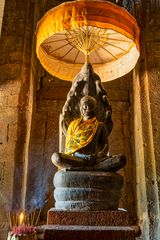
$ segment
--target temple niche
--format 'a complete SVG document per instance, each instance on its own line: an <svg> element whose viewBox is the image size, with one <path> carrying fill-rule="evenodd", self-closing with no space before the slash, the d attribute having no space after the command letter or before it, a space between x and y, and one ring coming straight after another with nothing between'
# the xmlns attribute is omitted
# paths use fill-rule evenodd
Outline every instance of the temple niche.
<svg viewBox="0 0 160 240"><path fill-rule="evenodd" d="M0 43L1 62L0 81L0 240L6 239L8 228L8 221L6 213L11 209L17 210L23 207L31 209L42 208L40 224L45 223L47 212L54 205L53 192L53 176L56 170L50 160L52 153L59 151L59 116L72 83L66 81L62 81L50 75L40 66L35 53L35 31L37 23L47 10L64 1L29 1L5 0L4 11L2 15L2 27ZM141 31L141 58L133 71L113 81L102 83L105 89L112 108L112 117L114 125L109 138L110 154L125 154L127 161L126 166L118 172L124 177L124 185L119 208L128 209L131 225L139 225L143 233L139 239L150 240L159 240L159 190L160 186L159 177L160 168L159 161L160 117L159 109L160 95L159 89L160 55L159 31L160 19L160 4L158 0L150 3L143 1L123 1L137 20Z"/></svg>

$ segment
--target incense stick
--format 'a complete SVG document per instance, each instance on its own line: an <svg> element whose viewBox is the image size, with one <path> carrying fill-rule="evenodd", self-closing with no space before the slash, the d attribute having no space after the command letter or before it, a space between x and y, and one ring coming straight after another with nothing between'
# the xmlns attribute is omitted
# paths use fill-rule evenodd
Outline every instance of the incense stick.
<svg viewBox="0 0 160 240"><path fill-rule="evenodd" d="M35 224L36 227L39 220L41 212L41 209L39 209L39 210Z"/></svg>
<svg viewBox="0 0 160 240"><path fill-rule="evenodd" d="M11 230L13 226L12 225L11 212L9 212L8 216L9 220L9 224Z"/></svg>
<svg viewBox="0 0 160 240"><path fill-rule="evenodd" d="M14 225L18 226L19 222L18 224L19 214L17 211L16 216L16 224Z"/></svg>
<svg viewBox="0 0 160 240"><path fill-rule="evenodd" d="M33 215L32 224L30 225L34 225L35 215L36 210L33 211Z"/></svg>
<svg viewBox="0 0 160 240"><path fill-rule="evenodd" d="M17 226L16 225L15 213L12 213L13 226Z"/></svg>

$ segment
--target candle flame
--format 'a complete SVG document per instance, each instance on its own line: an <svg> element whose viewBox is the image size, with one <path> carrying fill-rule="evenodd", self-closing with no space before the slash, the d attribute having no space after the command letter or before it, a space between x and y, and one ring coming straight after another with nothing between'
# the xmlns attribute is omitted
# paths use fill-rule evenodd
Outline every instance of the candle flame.
<svg viewBox="0 0 160 240"><path fill-rule="evenodd" d="M23 223L24 219L25 216L23 212L21 212L19 216L19 224L21 225Z"/></svg>

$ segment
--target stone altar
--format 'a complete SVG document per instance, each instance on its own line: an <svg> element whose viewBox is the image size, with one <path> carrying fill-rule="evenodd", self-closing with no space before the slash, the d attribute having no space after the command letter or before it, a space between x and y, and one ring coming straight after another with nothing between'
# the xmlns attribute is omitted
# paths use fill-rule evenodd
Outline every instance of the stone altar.
<svg viewBox="0 0 160 240"><path fill-rule="evenodd" d="M59 240L63 239L68 240L95 240L99 239L108 240L135 240L136 231L130 226L129 221L129 217L127 211L123 210L91 211L85 211L81 210L75 211L76 210L68 211L51 209L48 213L48 220L47 225L43 227L44 236L44 240Z"/></svg>

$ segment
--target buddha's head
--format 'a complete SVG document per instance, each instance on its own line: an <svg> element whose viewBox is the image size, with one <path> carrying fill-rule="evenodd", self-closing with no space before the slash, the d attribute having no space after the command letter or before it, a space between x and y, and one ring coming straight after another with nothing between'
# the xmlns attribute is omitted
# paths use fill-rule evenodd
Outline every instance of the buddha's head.
<svg viewBox="0 0 160 240"><path fill-rule="evenodd" d="M97 102L95 98L90 96L85 96L81 98L80 103L80 110L82 118L85 120L89 119L95 116L97 104Z"/></svg>

